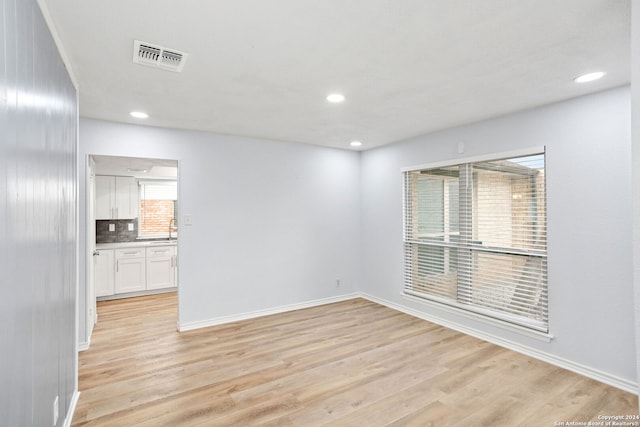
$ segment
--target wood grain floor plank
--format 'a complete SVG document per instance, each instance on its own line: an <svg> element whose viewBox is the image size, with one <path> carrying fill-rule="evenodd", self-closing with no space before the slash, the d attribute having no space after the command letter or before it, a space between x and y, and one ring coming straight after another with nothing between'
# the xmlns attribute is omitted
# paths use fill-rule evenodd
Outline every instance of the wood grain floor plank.
<svg viewBox="0 0 640 427"><path fill-rule="evenodd" d="M99 322L94 332L91 349L79 355L79 388L81 392L72 426L318 426L322 425L345 426L550 426L559 421L590 421L603 414L637 414L637 397L589 379L483 341L361 299L353 300L180 333L176 331L177 301L175 293L98 303Z"/></svg>

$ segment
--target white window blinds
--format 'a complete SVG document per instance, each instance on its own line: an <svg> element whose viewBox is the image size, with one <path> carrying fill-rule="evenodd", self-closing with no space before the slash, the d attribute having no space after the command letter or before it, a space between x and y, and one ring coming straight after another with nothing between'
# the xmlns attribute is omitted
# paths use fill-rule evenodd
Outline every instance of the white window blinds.
<svg viewBox="0 0 640 427"><path fill-rule="evenodd" d="M548 331L548 299L547 284L545 155L541 153L535 155L414 170L404 172L404 201L405 293L447 304L544 332Z"/></svg>
<svg viewBox="0 0 640 427"><path fill-rule="evenodd" d="M177 200L177 181L163 181L159 180L155 181L151 180L139 180L138 182L140 189L140 200Z"/></svg>

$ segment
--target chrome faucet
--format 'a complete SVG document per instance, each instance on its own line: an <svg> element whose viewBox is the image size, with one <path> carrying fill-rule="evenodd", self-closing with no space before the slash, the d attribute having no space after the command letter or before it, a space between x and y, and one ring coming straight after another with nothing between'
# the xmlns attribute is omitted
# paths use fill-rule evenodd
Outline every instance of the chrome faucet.
<svg viewBox="0 0 640 427"><path fill-rule="evenodd" d="M176 218L172 218L170 221L169 226L169 240L172 240L172 228L174 228L175 227L177 232L177 222Z"/></svg>

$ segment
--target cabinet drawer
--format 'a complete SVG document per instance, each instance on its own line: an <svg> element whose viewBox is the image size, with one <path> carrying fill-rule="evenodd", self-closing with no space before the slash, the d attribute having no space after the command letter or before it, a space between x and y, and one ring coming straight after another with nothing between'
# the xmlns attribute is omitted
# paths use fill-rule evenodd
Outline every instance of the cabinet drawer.
<svg viewBox="0 0 640 427"><path fill-rule="evenodd" d="M155 247L147 248L146 251L146 256L149 257L164 257L173 255L173 246L161 246L159 247Z"/></svg>
<svg viewBox="0 0 640 427"><path fill-rule="evenodd" d="M117 249L115 252L116 259L145 257L145 249L143 248L129 248L125 249Z"/></svg>

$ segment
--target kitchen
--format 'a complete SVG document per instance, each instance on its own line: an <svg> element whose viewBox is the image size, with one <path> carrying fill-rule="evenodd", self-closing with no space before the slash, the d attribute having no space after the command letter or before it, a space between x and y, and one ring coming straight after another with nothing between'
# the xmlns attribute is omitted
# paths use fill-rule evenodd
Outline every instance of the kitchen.
<svg viewBox="0 0 640 427"><path fill-rule="evenodd" d="M89 170L87 220L89 226L87 243L88 255L93 257L94 263L89 263L88 280L94 283L89 286L88 305L94 314L96 301L124 298L176 291L178 283L177 226L177 161L171 160L91 155L88 160ZM88 320L98 321L94 315Z"/></svg>

